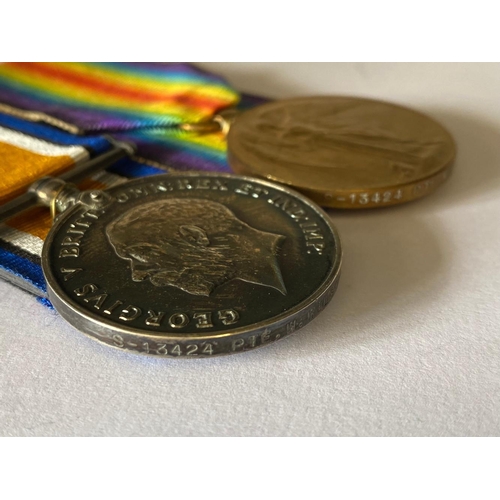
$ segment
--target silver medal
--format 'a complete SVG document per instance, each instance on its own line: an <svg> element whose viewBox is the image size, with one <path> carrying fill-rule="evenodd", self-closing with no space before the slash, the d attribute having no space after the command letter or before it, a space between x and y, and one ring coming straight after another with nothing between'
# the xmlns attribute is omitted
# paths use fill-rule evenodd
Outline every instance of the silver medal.
<svg viewBox="0 0 500 500"><path fill-rule="evenodd" d="M143 354L172 357L204 357L242 352L263 346L292 334L310 321L329 303L337 288L341 263L341 248L337 233L326 214L310 200L288 188L265 181L242 176L197 173L180 175L163 175L138 179L103 191L80 192L60 179L43 179L31 189L29 195L61 212L44 242L42 262L49 298L58 312L78 330L110 346ZM6 206L3 210L10 214L15 208Z"/></svg>

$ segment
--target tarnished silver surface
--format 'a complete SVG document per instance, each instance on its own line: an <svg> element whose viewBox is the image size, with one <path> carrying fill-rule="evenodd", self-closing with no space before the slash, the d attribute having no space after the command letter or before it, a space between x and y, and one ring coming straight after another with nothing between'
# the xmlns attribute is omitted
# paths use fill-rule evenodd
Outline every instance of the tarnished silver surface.
<svg viewBox="0 0 500 500"><path fill-rule="evenodd" d="M241 352L264 345L293 333L314 318L332 298L338 283L341 260L340 243L336 231L325 214L310 200L284 187L251 178L218 174L185 174L143 178L103 191L83 193L79 202L60 215L44 243L42 262L50 299L60 314L79 330L111 346L146 354L173 357L202 357Z"/></svg>

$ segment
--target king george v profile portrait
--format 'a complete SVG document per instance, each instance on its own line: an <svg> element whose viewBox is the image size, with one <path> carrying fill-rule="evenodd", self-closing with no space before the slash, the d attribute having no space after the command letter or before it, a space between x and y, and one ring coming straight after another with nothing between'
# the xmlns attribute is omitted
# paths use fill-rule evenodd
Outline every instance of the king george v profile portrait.
<svg viewBox="0 0 500 500"><path fill-rule="evenodd" d="M119 257L129 261L133 282L148 280L157 287L172 286L194 295L208 296L219 286L231 280L237 279L273 288L286 295L286 290L277 259L278 250L285 237L253 228L237 218L233 212L220 203L201 199L172 198L148 203L129 209L106 227L106 236Z"/></svg>

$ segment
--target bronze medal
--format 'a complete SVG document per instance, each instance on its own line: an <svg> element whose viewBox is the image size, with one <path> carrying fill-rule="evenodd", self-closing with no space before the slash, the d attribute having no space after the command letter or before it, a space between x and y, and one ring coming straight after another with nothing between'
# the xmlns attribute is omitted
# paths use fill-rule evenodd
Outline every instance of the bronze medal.
<svg viewBox="0 0 500 500"><path fill-rule="evenodd" d="M433 191L448 177L456 154L454 141L446 129L428 116L404 107L384 102L360 98L327 96L300 98L271 102L246 111L235 118L228 133L228 161L236 172L261 177L294 187L321 205L330 207L354 209L389 206L417 199Z"/></svg>

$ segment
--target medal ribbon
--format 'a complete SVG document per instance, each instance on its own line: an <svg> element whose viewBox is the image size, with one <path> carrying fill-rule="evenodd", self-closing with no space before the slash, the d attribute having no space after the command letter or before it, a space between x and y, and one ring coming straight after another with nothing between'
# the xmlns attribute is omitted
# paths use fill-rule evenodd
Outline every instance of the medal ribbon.
<svg viewBox="0 0 500 500"><path fill-rule="evenodd" d="M223 134L198 135L179 131L178 126L183 123L194 123L207 120L220 110L236 105L241 98L223 79L187 64L125 63L7 63L0 66L0 112L9 112L13 109L23 118L23 111L39 119L75 134L112 133L118 137L135 142L138 148L138 156L178 170L229 170L225 161L225 147Z"/></svg>
<svg viewBox="0 0 500 500"><path fill-rule="evenodd" d="M74 165L104 152L111 146L101 134L108 134L117 139L135 143L138 156L123 159L106 172L95 176L81 188L107 187L131 178L173 171L201 170L230 172L226 159L225 138L221 132L201 135L181 130L179 124L205 122L219 111L238 104L245 109L264 100L247 96L241 98L223 79L188 64L162 63L7 63L0 66L0 204L18 195L36 179L45 175L56 175ZM42 297L45 293L45 285L40 265L41 248L51 222L47 209L35 208L11 219L0 228L0 276Z"/></svg>

